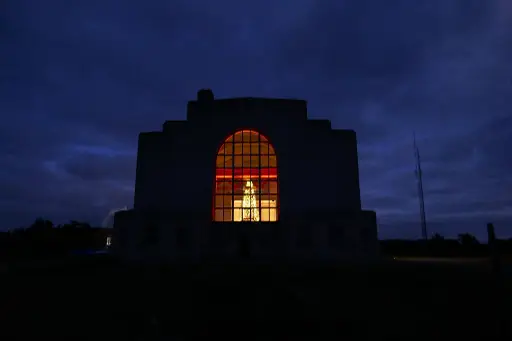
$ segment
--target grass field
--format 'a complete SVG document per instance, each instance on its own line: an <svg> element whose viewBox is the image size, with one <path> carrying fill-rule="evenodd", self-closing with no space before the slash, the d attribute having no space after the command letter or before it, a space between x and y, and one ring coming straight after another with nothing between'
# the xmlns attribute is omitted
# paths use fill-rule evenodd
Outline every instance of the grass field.
<svg viewBox="0 0 512 341"><path fill-rule="evenodd" d="M4 299L2 320L6 325L1 331L25 339L40 338L133 340L172 339L193 339L199 337L246 340L251 339L337 339L344 334L363 339L381 339L400 336L416 339L441 339L449 335L461 340L466 337L489 340L506 337L504 325L512 325L512 280L507 274L500 282L493 276L486 260L475 261L398 259L386 261L376 265L345 266L301 264L289 265L237 264L194 264L153 268L138 268L122 266L103 257L73 260L54 265L41 263L14 267L3 272Z"/></svg>

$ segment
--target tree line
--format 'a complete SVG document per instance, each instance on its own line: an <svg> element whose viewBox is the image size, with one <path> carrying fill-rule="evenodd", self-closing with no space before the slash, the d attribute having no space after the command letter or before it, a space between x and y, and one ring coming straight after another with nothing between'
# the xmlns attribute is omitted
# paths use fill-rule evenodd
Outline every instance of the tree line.
<svg viewBox="0 0 512 341"><path fill-rule="evenodd" d="M29 227L16 229L6 232L0 232L0 261L20 259L40 259L65 256L78 252L104 250L106 246L107 237L111 235L111 229L92 227L89 223L74 221L60 225L55 225L49 220L38 218ZM423 256L432 257L487 257L490 253L489 246L485 243L481 243L472 234L462 233L455 239L445 238L439 234L434 234L429 240L407 240L397 239L380 241L380 251L383 256L419 257ZM512 255L512 238L507 240L498 240L497 245L501 253Z"/></svg>
<svg viewBox="0 0 512 341"><path fill-rule="evenodd" d="M423 256L430 257L485 257L489 256L491 251L487 243L481 243L474 235L467 233L459 234L457 238L449 239L437 233L427 240L404 240L396 239L380 241L380 250L382 254L390 256L415 257L419 257ZM506 239L496 240L496 245L500 253L507 255L512 255L512 238Z"/></svg>
<svg viewBox="0 0 512 341"><path fill-rule="evenodd" d="M110 229L93 227L89 224L84 222L72 221L66 224L56 225L51 221L42 218L38 218L29 226L25 228L19 228L4 232L0 232L0 260L29 259L37 259L66 256L76 252L100 250L105 249L107 236L111 233Z"/></svg>

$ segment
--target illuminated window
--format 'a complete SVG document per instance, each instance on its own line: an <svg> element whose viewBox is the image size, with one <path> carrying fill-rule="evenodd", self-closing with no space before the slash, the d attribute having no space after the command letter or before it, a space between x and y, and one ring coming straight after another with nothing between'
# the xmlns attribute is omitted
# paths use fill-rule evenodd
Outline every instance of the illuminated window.
<svg viewBox="0 0 512 341"><path fill-rule="evenodd" d="M254 130L243 130L237 132L226 139L217 154L216 167L213 221L227 221L270 222L277 221L279 208L277 169L277 161L275 151L269 140Z"/></svg>

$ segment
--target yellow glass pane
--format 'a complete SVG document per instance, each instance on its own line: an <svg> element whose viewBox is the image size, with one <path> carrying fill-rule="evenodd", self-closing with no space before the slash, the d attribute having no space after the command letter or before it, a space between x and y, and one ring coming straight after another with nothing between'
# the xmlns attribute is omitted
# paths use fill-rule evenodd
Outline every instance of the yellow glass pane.
<svg viewBox="0 0 512 341"><path fill-rule="evenodd" d="M224 159L224 167L227 168L232 168L233 166L233 157L231 156L226 156Z"/></svg>

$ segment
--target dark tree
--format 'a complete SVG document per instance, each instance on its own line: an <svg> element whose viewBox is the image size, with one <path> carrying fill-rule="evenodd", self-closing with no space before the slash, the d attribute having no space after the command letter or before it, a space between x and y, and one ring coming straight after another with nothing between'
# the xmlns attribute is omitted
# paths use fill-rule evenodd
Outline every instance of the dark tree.
<svg viewBox="0 0 512 341"><path fill-rule="evenodd" d="M467 233L462 233L464 234L459 234L458 237L459 243L463 246L471 246L478 245L480 244L476 237L471 234Z"/></svg>
<svg viewBox="0 0 512 341"><path fill-rule="evenodd" d="M444 236L443 236L438 233L436 233L432 235L431 240L434 241L443 241L445 240Z"/></svg>

